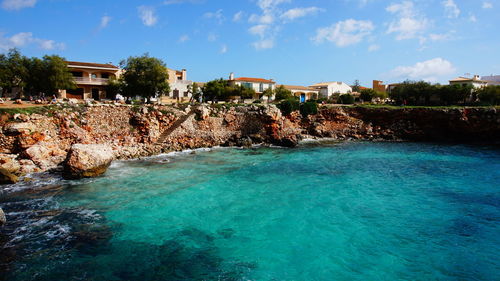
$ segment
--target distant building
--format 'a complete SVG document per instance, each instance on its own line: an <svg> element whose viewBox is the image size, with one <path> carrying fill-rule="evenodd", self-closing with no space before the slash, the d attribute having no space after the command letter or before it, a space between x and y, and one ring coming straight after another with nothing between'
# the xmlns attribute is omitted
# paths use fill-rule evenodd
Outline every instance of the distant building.
<svg viewBox="0 0 500 281"><path fill-rule="evenodd" d="M373 80L373 90L378 91L376 92L381 92L385 93L387 89L387 85L385 85L384 86L383 81L375 80Z"/></svg>
<svg viewBox="0 0 500 281"><path fill-rule="evenodd" d="M330 98L333 94L343 94L352 93L352 87L343 82L323 82L325 83L320 83L312 85L309 87L319 91L319 95L322 97Z"/></svg>
<svg viewBox="0 0 500 281"><path fill-rule="evenodd" d="M290 91L291 91L294 96L299 97L300 101L300 102L304 102L308 100L315 99L317 99L319 95L319 90L316 89L311 87L300 86L284 85L279 85L281 86Z"/></svg>
<svg viewBox="0 0 500 281"><path fill-rule="evenodd" d="M276 88L276 84L273 79L254 78L246 77L242 77L236 78L234 77L234 73L231 73L228 81L230 86L241 86L252 89L256 92L256 97L253 97L258 99L259 97L265 90L270 89L274 90Z"/></svg>
<svg viewBox="0 0 500 281"><path fill-rule="evenodd" d="M479 76L478 75L474 75L473 78L461 77L459 77L449 81L449 84L452 85L464 85L462 86L470 85L475 89L482 88L487 86L488 82L486 81L481 80Z"/></svg>
<svg viewBox="0 0 500 281"><path fill-rule="evenodd" d="M167 97L177 100L180 99L190 99L192 95L189 88L194 82L187 79L187 70L185 69L180 70L167 69L169 78L168 79L169 84L170 88L170 92Z"/></svg>
<svg viewBox="0 0 500 281"><path fill-rule="evenodd" d="M486 81L488 86L493 85L500 85L500 75L491 75L489 76L483 76L481 79L481 80Z"/></svg>
<svg viewBox="0 0 500 281"><path fill-rule="evenodd" d="M117 79L121 75L121 71L118 67L111 64L106 64L82 62L67 61L68 67L74 78L77 88L70 90L60 90L59 93L60 98L89 99L99 100L102 99L114 99L106 94L106 86L110 79Z"/></svg>
<svg viewBox="0 0 500 281"><path fill-rule="evenodd" d="M396 88L398 86L404 84L402 83L394 83L386 85L386 93L390 94L394 88Z"/></svg>

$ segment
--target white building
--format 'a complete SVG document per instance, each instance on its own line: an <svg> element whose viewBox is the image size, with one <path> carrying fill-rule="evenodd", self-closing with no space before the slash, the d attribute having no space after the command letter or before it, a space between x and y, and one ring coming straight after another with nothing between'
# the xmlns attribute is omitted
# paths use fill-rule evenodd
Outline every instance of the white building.
<svg viewBox="0 0 500 281"><path fill-rule="evenodd" d="M236 78L234 77L234 73L231 73L228 81L230 86L242 86L244 87L253 89L256 93L258 95L262 94L265 90L270 89L274 90L276 86L276 84L273 79L254 78L248 77L242 77Z"/></svg>
<svg viewBox="0 0 500 281"><path fill-rule="evenodd" d="M479 76L475 74L473 78L461 77L459 77L449 81L449 84L452 85L460 85L464 86L468 85L472 85L473 88L476 89L482 88L487 86L488 82L486 81L481 80Z"/></svg>
<svg viewBox="0 0 500 281"><path fill-rule="evenodd" d="M481 79L481 80L486 81L488 86L493 85L500 85L500 75L491 75L489 76L483 76Z"/></svg>
<svg viewBox="0 0 500 281"><path fill-rule="evenodd" d="M316 89L311 87L298 86L290 85L279 85L290 91L294 96L299 97L300 102L304 102L308 100L315 99L317 99L319 94L319 90Z"/></svg>
<svg viewBox="0 0 500 281"><path fill-rule="evenodd" d="M192 95L189 88L193 83L193 81L187 80L187 73L186 68L180 71L171 69L168 69L168 73L169 77L168 80L170 87L170 92L167 97L178 100L186 99L190 99Z"/></svg>
<svg viewBox="0 0 500 281"><path fill-rule="evenodd" d="M320 83L312 85L310 87L318 90L319 91L319 95L323 97L329 98L334 94L338 94L342 95L343 94L352 93L352 87L347 84L343 82L323 82L325 83Z"/></svg>

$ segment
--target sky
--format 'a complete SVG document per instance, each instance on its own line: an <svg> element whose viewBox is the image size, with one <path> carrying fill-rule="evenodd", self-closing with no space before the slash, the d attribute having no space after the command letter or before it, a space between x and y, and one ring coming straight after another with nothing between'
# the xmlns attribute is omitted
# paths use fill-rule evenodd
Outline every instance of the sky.
<svg viewBox="0 0 500 281"><path fill-rule="evenodd" d="M118 64L121 60L146 53L163 60L170 69L187 69L189 79L199 82L228 77L230 72L234 72L236 77L253 77L273 79L279 83L305 86L320 82L341 81L351 84L357 79L365 86L371 86L373 80L382 80L388 83L410 80L423 80L435 83L447 83L448 79L466 75L500 75L500 0L404 0L400 1L366 0L0 0L0 53L16 46L25 56L62 55L66 60Z"/></svg>

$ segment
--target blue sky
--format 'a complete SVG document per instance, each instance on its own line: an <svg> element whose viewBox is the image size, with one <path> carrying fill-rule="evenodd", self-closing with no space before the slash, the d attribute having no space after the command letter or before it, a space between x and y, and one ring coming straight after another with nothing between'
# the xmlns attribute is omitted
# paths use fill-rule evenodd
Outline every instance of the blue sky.
<svg viewBox="0 0 500 281"><path fill-rule="evenodd" d="M369 0L137 0L0 0L0 51L5 52L8 48L17 47L27 56L41 56L45 54L58 54L70 60L117 63L128 56L142 54L146 52L165 61L169 67L177 69L188 68L188 78L200 82L227 76L232 71L237 76L272 78L279 83L305 85L327 81L343 81L350 84L357 78L363 85L370 86L373 79L395 82L407 79L445 83L450 78L467 73L483 75L500 74L500 0L403 0L393 1Z"/></svg>

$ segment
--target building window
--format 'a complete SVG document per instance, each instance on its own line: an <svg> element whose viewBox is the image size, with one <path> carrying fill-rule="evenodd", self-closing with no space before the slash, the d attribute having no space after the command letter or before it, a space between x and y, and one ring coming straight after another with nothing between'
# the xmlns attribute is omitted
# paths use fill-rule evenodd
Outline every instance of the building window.
<svg viewBox="0 0 500 281"><path fill-rule="evenodd" d="M248 88L249 89L253 88L253 87L252 83L245 82L241 84L244 88Z"/></svg>
<svg viewBox="0 0 500 281"><path fill-rule="evenodd" d="M97 76L94 72L92 75L91 73L91 78L95 79L96 77L97 79Z"/></svg>
<svg viewBox="0 0 500 281"><path fill-rule="evenodd" d="M262 83L260 83L259 90L261 92L265 91L264 90L264 84Z"/></svg>
<svg viewBox="0 0 500 281"><path fill-rule="evenodd" d="M183 93L184 97L188 97L189 92L187 91L186 91Z"/></svg>
<svg viewBox="0 0 500 281"><path fill-rule="evenodd" d="M108 79L109 79L109 74L107 73L102 73L101 76L101 78Z"/></svg>

